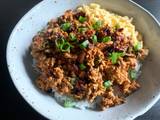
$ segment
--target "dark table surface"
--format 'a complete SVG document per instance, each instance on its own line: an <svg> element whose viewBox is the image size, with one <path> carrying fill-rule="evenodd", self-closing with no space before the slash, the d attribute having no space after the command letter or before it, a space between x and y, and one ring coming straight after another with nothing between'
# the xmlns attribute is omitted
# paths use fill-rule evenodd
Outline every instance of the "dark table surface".
<svg viewBox="0 0 160 120"><path fill-rule="evenodd" d="M1 44L0 49L1 49L0 54L1 59L0 60L0 71L1 69L0 75L2 76L0 80L0 93L1 91L0 98L0 119L2 119L7 120L7 119L11 120L45 120L47 119L43 117L27 104L18 92L12 82L7 69L5 54L6 50L6 45L10 34L15 25L25 13L29 10L36 4L42 0L0 0L0 46ZM143 7L147 9L160 21L160 0L133 0L136 2L143 6ZM159 120L160 118L160 101L159 101L146 113L143 115L137 118L136 120Z"/></svg>

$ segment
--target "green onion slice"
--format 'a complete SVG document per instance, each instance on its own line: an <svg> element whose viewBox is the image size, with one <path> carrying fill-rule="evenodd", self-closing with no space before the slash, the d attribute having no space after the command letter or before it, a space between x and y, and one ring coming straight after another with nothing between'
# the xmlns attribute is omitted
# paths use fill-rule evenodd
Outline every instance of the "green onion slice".
<svg viewBox="0 0 160 120"><path fill-rule="evenodd" d="M71 23L67 22L63 24L62 23L61 28L64 32L65 31L69 30L70 26L71 28Z"/></svg>
<svg viewBox="0 0 160 120"><path fill-rule="evenodd" d="M124 53L122 52L113 52L109 54L109 59L113 62L111 63L116 64L118 60L119 57L124 56Z"/></svg>
<svg viewBox="0 0 160 120"><path fill-rule="evenodd" d="M135 80L137 77L137 71L133 69L130 69L129 71L129 75L132 80Z"/></svg>
<svg viewBox="0 0 160 120"><path fill-rule="evenodd" d="M95 22L92 27L93 27L93 29L97 30L102 26L103 22L99 20Z"/></svg>
<svg viewBox="0 0 160 120"><path fill-rule="evenodd" d="M65 42L66 41L62 38L60 39L55 40L56 47L59 49Z"/></svg>
<svg viewBox="0 0 160 120"><path fill-rule="evenodd" d="M71 44L69 42L65 42L60 48L61 51L64 52L70 52Z"/></svg>
<svg viewBox="0 0 160 120"><path fill-rule="evenodd" d="M102 42L108 42L112 40L111 36L107 36L103 38L102 37Z"/></svg>
<svg viewBox="0 0 160 120"><path fill-rule="evenodd" d="M89 42L90 41L86 40L79 45L81 49L87 48L87 47L89 43Z"/></svg>
<svg viewBox="0 0 160 120"><path fill-rule="evenodd" d="M87 67L83 64L80 64L79 67L81 70L85 70L86 68Z"/></svg>
<svg viewBox="0 0 160 120"><path fill-rule="evenodd" d="M56 40L55 44L56 42L56 46L60 51L65 52L70 52L70 50L73 46L68 42L66 40L62 38L57 40Z"/></svg>
<svg viewBox="0 0 160 120"><path fill-rule="evenodd" d="M97 43L97 36L95 35L92 36L92 41L93 43Z"/></svg>
<svg viewBox="0 0 160 120"><path fill-rule="evenodd" d="M141 50L143 48L143 44L142 41L137 41L136 45L134 46L134 50L137 51Z"/></svg>
<svg viewBox="0 0 160 120"><path fill-rule="evenodd" d="M64 99L64 103L63 106L66 108L75 107L75 102L72 102L74 101L70 99L66 99L65 101Z"/></svg>
<svg viewBox="0 0 160 120"><path fill-rule="evenodd" d="M75 34L73 33L71 33L70 32L69 37L71 41L76 41L77 39Z"/></svg>
<svg viewBox="0 0 160 120"><path fill-rule="evenodd" d="M78 27L78 32L83 33L85 33L88 29L89 28L81 27L79 29Z"/></svg>
<svg viewBox="0 0 160 120"><path fill-rule="evenodd" d="M86 17L80 16L78 20L82 23L86 21L87 20Z"/></svg>
<svg viewBox="0 0 160 120"><path fill-rule="evenodd" d="M110 80L106 80L104 83L104 87L107 89L111 87L112 83Z"/></svg>

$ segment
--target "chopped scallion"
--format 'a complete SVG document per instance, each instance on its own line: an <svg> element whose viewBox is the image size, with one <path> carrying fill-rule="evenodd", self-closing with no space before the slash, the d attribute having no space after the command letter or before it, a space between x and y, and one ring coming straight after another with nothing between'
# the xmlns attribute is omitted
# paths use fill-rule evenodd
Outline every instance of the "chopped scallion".
<svg viewBox="0 0 160 120"><path fill-rule="evenodd" d="M95 35L93 35L92 38L93 43L97 43L97 36Z"/></svg>
<svg viewBox="0 0 160 120"><path fill-rule="evenodd" d="M95 22L92 27L93 27L93 29L97 30L102 26L103 22L99 20Z"/></svg>
<svg viewBox="0 0 160 120"><path fill-rule="evenodd" d="M76 41L77 39L75 34L73 33L71 33L70 32L69 37L71 41Z"/></svg>
<svg viewBox="0 0 160 120"><path fill-rule="evenodd" d="M64 102L63 106L66 108L73 107L75 107L75 102L72 101L74 100L66 99Z"/></svg>
<svg viewBox="0 0 160 120"><path fill-rule="evenodd" d="M110 80L106 80L104 83L104 87L107 89L111 87L112 83Z"/></svg>
<svg viewBox="0 0 160 120"><path fill-rule="evenodd" d="M61 39L57 39L55 42L56 46L58 49L64 44L65 41L62 37Z"/></svg>
<svg viewBox="0 0 160 120"><path fill-rule="evenodd" d="M82 23L86 21L87 20L86 17L80 16L78 20Z"/></svg>
<svg viewBox="0 0 160 120"><path fill-rule="evenodd" d="M79 67L82 71L83 70L87 68L86 67L84 64L80 64Z"/></svg>
<svg viewBox="0 0 160 120"><path fill-rule="evenodd" d="M70 52L71 44L69 42L65 42L60 48L61 51L64 52Z"/></svg>
<svg viewBox="0 0 160 120"><path fill-rule="evenodd" d="M108 42L112 40L111 36L107 36L103 38L102 37L102 42Z"/></svg>
<svg viewBox="0 0 160 120"><path fill-rule="evenodd" d="M90 41L86 40L79 45L81 49L87 48L87 47L89 43L89 42Z"/></svg>
<svg viewBox="0 0 160 120"><path fill-rule="evenodd" d="M56 46L60 51L65 52L70 52L70 47L71 49L72 45L64 39L62 38L55 41Z"/></svg>
<svg viewBox="0 0 160 120"><path fill-rule="evenodd" d="M81 27L79 29L78 27L78 32L83 33L85 33L88 29L89 28Z"/></svg>
<svg viewBox="0 0 160 120"><path fill-rule="evenodd" d="M133 69L130 69L129 71L129 75L132 80L135 80L137 77L137 71Z"/></svg>
<svg viewBox="0 0 160 120"><path fill-rule="evenodd" d="M136 45L134 46L134 50L137 51L141 50L143 47L142 41L137 41Z"/></svg>
<svg viewBox="0 0 160 120"><path fill-rule="evenodd" d="M61 28L64 32L65 31L69 30L69 29L71 26L72 25L68 22L67 22L63 24L62 23Z"/></svg>
<svg viewBox="0 0 160 120"><path fill-rule="evenodd" d="M116 64L119 57L124 56L124 53L120 52L113 52L109 54L109 58L110 58L113 64Z"/></svg>

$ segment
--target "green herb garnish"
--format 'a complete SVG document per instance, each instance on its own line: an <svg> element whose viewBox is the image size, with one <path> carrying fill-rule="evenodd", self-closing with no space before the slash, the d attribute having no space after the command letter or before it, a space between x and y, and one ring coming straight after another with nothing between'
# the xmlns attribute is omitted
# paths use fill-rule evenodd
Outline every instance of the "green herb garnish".
<svg viewBox="0 0 160 120"><path fill-rule="evenodd" d="M87 47L89 43L89 42L90 41L86 40L79 45L81 49L87 48Z"/></svg>
<svg viewBox="0 0 160 120"><path fill-rule="evenodd" d="M86 17L80 16L78 20L82 23L86 21L87 20Z"/></svg>
<svg viewBox="0 0 160 120"><path fill-rule="evenodd" d="M95 22L92 27L93 27L93 29L97 30L102 26L103 22L99 20Z"/></svg>
<svg viewBox="0 0 160 120"><path fill-rule="evenodd" d="M102 37L102 42L108 42L112 40L111 36L107 36L103 38Z"/></svg>
<svg viewBox="0 0 160 120"><path fill-rule="evenodd" d="M74 47L73 46L63 38L56 40L55 44L56 42L56 46L60 51L65 52L70 52L70 48Z"/></svg>
<svg viewBox="0 0 160 120"><path fill-rule="evenodd" d="M106 80L104 83L104 87L107 89L111 87L112 83L110 80Z"/></svg>
<svg viewBox="0 0 160 120"><path fill-rule="evenodd" d="M84 64L80 64L79 66L80 70L82 70L86 69L86 66Z"/></svg>
<svg viewBox="0 0 160 120"><path fill-rule="evenodd" d="M72 102L74 101L70 99L66 99L64 102L63 106L66 108L75 107L75 102Z"/></svg>
<svg viewBox="0 0 160 120"><path fill-rule="evenodd" d="M130 69L129 71L129 75L132 80L135 80L137 77L137 71L133 69Z"/></svg>
<svg viewBox="0 0 160 120"><path fill-rule="evenodd" d="M116 64L119 57L124 56L124 53L120 52L113 52L109 54L109 58L110 58L113 64Z"/></svg>
<svg viewBox="0 0 160 120"><path fill-rule="evenodd" d="M64 43L66 41L62 38L60 39L55 40L56 47L59 49Z"/></svg>
<svg viewBox="0 0 160 120"><path fill-rule="evenodd" d="M73 46L68 42L65 42L60 48L61 51L64 52L70 52L70 48Z"/></svg>
<svg viewBox="0 0 160 120"><path fill-rule="evenodd" d="M70 32L69 37L71 41L76 41L77 39L75 34L73 33L71 33Z"/></svg>
<svg viewBox="0 0 160 120"><path fill-rule="evenodd" d="M97 36L95 35L92 36L92 41L93 43L97 43Z"/></svg>
<svg viewBox="0 0 160 120"><path fill-rule="evenodd" d="M71 23L67 22L63 24L62 23L61 28L64 32L65 31L69 30L71 26Z"/></svg>
<svg viewBox="0 0 160 120"><path fill-rule="evenodd" d="M78 32L83 33L85 33L88 29L89 28L81 27L79 29L78 27Z"/></svg>
<svg viewBox="0 0 160 120"><path fill-rule="evenodd" d="M142 41L137 41L136 45L134 46L134 50L137 51L141 50L143 47Z"/></svg>

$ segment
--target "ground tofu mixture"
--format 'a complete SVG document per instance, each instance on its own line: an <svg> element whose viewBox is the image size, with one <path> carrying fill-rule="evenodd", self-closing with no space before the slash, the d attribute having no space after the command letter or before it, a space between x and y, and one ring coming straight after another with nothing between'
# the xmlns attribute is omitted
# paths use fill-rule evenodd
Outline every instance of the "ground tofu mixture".
<svg viewBox="0 0 160 120"><path fill-rule="evenodd" d="M64 95L69 97L72 99L67 99L63 102L64 107L74 107L73 101L80 101L84 100L93 103L98 97L98 105L101 110L104 110L106 108L121 104L125 102L125 97L132 93L140 87L137 79L139 66L140 64L148 54L148 49L144 48L142 36L135 30L135 27L132 23L132 19L126 16L123 17L100 8L98 4L93 3L89 5L84 5L80 7L75 10L67 10L61 17L55 18L48 22L47 27L40 31L33 39L31 47L31 54L35 62L35 65L38 70L40 74L36 81L37 86L43 91L47 93L51 93L56 92L60 95Z"/></svg>

